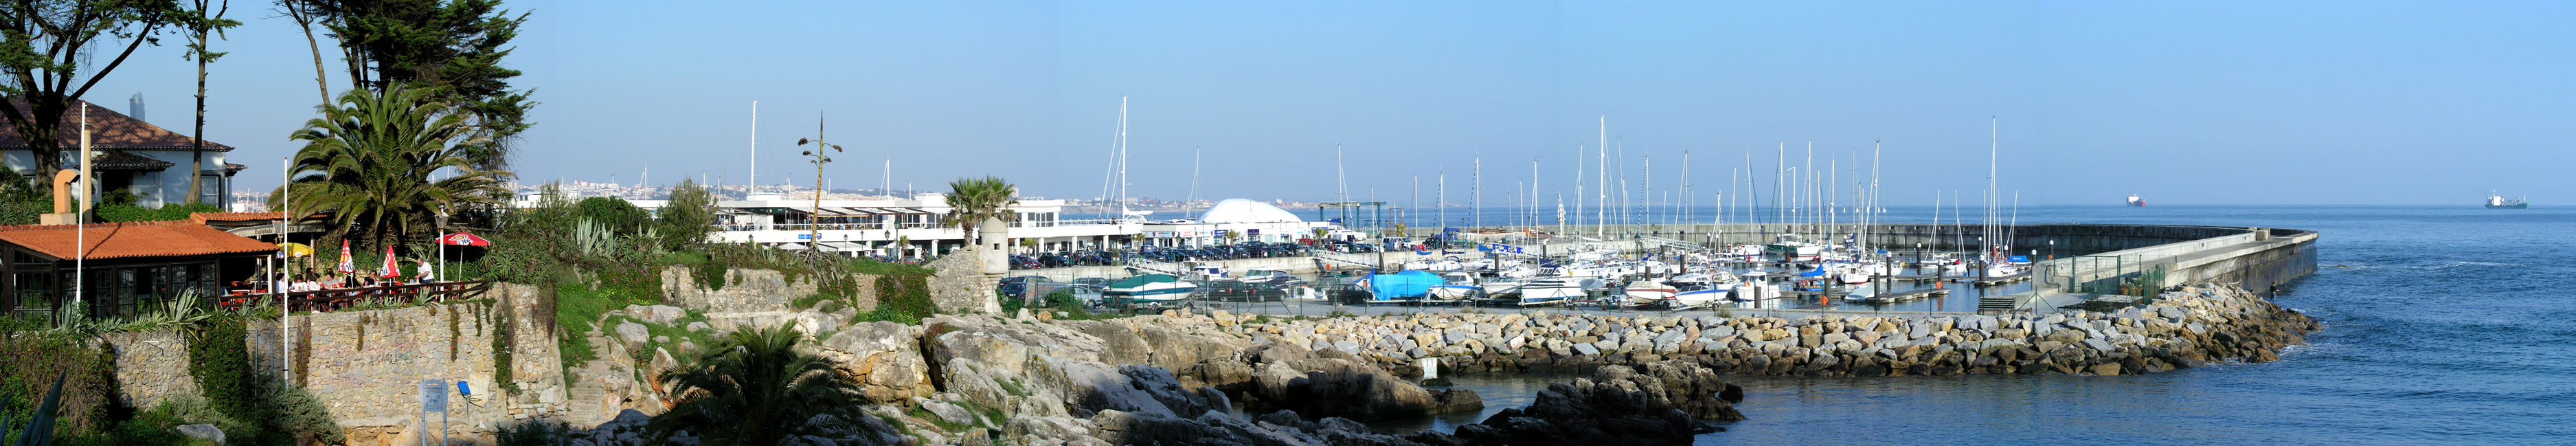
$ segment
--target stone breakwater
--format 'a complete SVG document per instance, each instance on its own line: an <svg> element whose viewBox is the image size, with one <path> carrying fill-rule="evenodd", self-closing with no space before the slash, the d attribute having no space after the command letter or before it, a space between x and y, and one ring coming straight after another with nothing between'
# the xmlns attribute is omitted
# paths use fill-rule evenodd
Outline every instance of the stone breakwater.
<svg viewBox="0 0 2576 446"><path fill-rule="evenodd" d="M1398 375L1418 375L1417 360L1435 357L1445 369L1502 372L1532 370L1588 371L1603 365L1636 365L1676 359L1691 360L1723 373L1771 375L1862 376L2050 373L2116 375L2166 371L2228 361L2257 363L2275 360L2281 348L2304 343L2304 336L2318 328L2316 320L2240 289L2196 283L2156 297L2147 305L2111 311L2070 311L2038 315L2025 314L1916 317L1844 315L1799 318L1550 314L1423 313L1404 317L1369 317L1253 323L1251 318L1217 312L1219 323L1238 322L1258 339L1354 354Z"/></svg>

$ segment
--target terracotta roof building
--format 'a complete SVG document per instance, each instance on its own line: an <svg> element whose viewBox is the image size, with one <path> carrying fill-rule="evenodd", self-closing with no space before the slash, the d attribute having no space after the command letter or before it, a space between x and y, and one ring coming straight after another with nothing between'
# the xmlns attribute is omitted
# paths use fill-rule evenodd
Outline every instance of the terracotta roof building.
<svg viewBox="0 0 2576 446"><path fill-rule="evenodd" d="M257 270L256 260L276 251L276 246L189 221L162 222L0 226L0 276L0 310L12 316L53 315L67 307L77 286L92 316L132 315L193 288L204 296L218 295L224 283L247 278ZM85 279L74 274L85 271Z"/></svg>
<svg viewBox="0 0 2576 446"><path fill-rule="evenodd" d="M196 140L184 133L168 130L109 108L83 101L67 108L55 136L64 151L63 169L77 169L83 107L91 132L92 151L96 159L92 167L100 192L122 190L137 194L141 206L150 207L184 202L190 178L188 172L173 169L192 165L191 143ZM223 206L230 189L229 179L247 166L226 163L226 155L234 147L208 141L203 143L204 169L196 174L206 176L201 193L201 202ZM12 125L0 125L0 163L23 176L34 178L50 178L47 174L36 172L31 145ZM23 111L30 111L23 98L9 98L10 103Z"/></svg>

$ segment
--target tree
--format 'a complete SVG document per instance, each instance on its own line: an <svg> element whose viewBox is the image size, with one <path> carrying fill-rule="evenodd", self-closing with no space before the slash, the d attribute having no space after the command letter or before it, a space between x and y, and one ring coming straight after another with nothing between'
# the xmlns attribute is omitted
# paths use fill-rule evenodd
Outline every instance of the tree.
<svg viewBox="0 0 2576 446"><path fill-rule="evenodd" d="M317 107L322 114L289 136L306 144L292 156L291 189L295 213L331 213L336 233L379 245L431 234L437 210L501 204L508 191L500 186L511 172L476 168L478 152L468 149L481 140L466 124L467 117L455 111L448 103L432 100L420 91L397 87L382 93L357 88L344 93L338 102ZM272 208L279 208L278 197L271 196Z"/></svg>
<svg viewBox="0 0 2576 446"><path fill-rule="evenodd" d="M943 224L961 228L964 232L964 243L976 244L975 232L982 221L989 218L997 218L1005 222L1016 221L1016 211L1008 208L1017 204L1015 197L1016 187L996 176L986 176L982 178L961 178L950 182L952 190L945 200L951 211L943 219Z"/></svg>
<svg viewBox="0 0 2576 446"><path fill-rule="evenodd" d="M18 100L0 102L0 115L26 140L32 152L37 173L53 172L62 168L64 155L60 132L68 111L72 113L82 97L144 44L159 45L158 36L175 24L187 26L195 20L181 11L174 0L29 0L0 4L0 36L0 71L7 71L8 81L0 91ZM117 54L104 66L84 73L93 55L92 49L102 35L127 40L120 48L108 47Z"/></svg>
<svg viewBox="0 0 2576 446"><path fill-rule="evenodd" d="M716 206L716 200L708 189L684 178L671 192L668 200L656 215L665 249L675 251L691 248L703 243L714 229Z"/></svg>
<svg viewBox="0 0 2576 446"><path fill-rule="evenodd" d="M203 194L204 162L202 138L206 119L206 95L207 65L227 53L213 52L209 49L209 37L222 37L222 31L239 25L239 22L223 18L229 7L229 0L214 0L214 5L209 5L209 0L194 0L196 20L188 24L189 38L187 57L197 62L197 88L194 127L191 138L192 163L188 194L182 203L191 205L199 204Z"/></svg>
<svg viewBox="0 0 2576 446"><path fill-rule="evenodd" d="M477 168L506 169L510 144L532 124L525 120L527 111L538 104L529 99L533 91L513 88L508 81L522 73L502 67L502 59L514 51L510 44L529 15L502 10L500 0L300 0L338 40L350 78L357 88L386 91L397 86L419 89L473 118L469 125L486 141L467 148L479 152Z"/></svg>
<svg viewBox="0 0 2576 446"><path fill-rule="evenodd" d="M281 15L296 23L306 38L315 64L317 88L320 95L319 101L325 103L330 102L330 91L327 80L327 73L312 26L315 22L324 20L320 7L315 0L275 0L275 4Z"/></svg>
<svg viewBox="0 0 2576 446"><path fill-rule="evenodd" d="M848 409L864 404L855 381L819 357L795 349L803 334L788 324L769 328L735 331L721 344L709 349L687 365L664 371L657 379L664 383L676 402L669 411L651 420L647 426L656 440L665 440L684 430L692 432L706 445L772 445L797 435L814 433L824 427L807 423L817 415L864 416Z"/></svg>

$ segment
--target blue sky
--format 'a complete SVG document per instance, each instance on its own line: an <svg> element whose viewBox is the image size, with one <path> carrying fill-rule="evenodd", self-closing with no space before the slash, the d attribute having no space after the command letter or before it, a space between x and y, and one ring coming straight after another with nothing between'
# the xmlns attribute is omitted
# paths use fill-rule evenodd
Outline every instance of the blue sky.
<svg viewBox="0 0 2576 446"><path fill-rule="evenodd" d="M1983 185L1990 116L1999 117L2003 189L2029 203L2113 203L2132 192L2162 203L2468 204L2492 188L2546 205L2576 195L2564 172L2576 161L2565 149L2576 108L2569 81L2576 5L2560 2L2163 2L2148 4L2049 2L1670 2L770 2L712 9L702 2L511 1L533 15L511 61L541 103L516 165L524 181L563 179L672 182L683 176L745 182L754 100L760 101L760 180L809 185L814 172L791 144L816 133L816 114L828 112L828 137L851 149L825 170L836 188L873 187L891 158L894 183L931 189L961 175L1001 174L1033 195L1067 198L1099 195L1120 95L1131 98L1131 194L1174 199L1187 194L1193 149L1204 151L1200 198L1331 199L1334 143L1344 144L1352 198L1407 202L1417 173L1428 202L1436 175L1447 174L1452 202L1466 201L1473 155L1485 157L1486 201L1502 205L1538 158L1542 190L1571 192L1577 146L1594 144L1596 119L1607 115L1633 189L1643 183L1643 158L1653 156L1653 188L1666 195L1679 184L1681 152L1691 151L1694 192L1706 204L1750 152L1767 196L1775 147L1786 142L1795 158L1814 140L1820 170L1829 158L1866 159L1871 141L1885 140L1884 183L1891 204L1928 204L1935 189L1975 196ZM299 31L260 2L237 4L233 16L249 22L216 48L234 53L213 66L208 139L236 146L246 188L273 188L289 132L313 115L312 58ZM120 110L136 91L149 99L151 122L186 129L194 79L174 40L139 54L87 97Z"/></svg>

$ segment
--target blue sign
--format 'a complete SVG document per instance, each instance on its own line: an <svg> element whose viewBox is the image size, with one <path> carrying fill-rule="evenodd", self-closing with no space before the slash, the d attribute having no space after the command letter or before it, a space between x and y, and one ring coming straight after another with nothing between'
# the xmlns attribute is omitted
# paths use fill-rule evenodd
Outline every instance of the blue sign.
<svg viewBox="0 0 2576 446"><path fill-rule="evenodd" d="M1519 247L1495 243L1480 245L1479 250L1502 253L1517 254L1526 254L1523 248Z"/></svg>
<svg viewBox="0 0 2576 446"><path fill-rule="evenodd" d="M809 233L807 234L797 234L799 240L811 240L813 235Z"/></svg>

